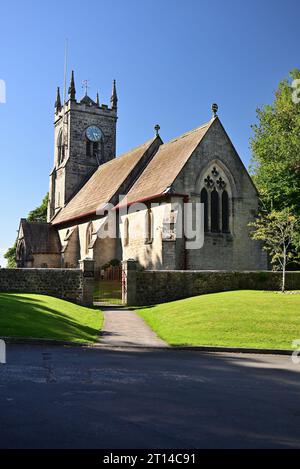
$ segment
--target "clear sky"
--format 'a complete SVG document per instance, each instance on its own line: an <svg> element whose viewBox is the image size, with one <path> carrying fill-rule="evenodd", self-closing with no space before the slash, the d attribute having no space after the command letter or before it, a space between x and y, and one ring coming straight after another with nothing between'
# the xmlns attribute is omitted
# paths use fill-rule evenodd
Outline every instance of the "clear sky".
<svg viewBox="0 0 300 469"><path fill-rule="evenodd" d="M213 0L25 0L4 0L0 6L0 78L6 82L7 94L6 104L0 104L0 155L1 159L0 186L0 265L5 265L2 254L14 241L19 220L40 203L48 188L48 177L53 161L53 117L56 86L63 84L64 44L66 36L69 41L69 71L74 68L78 98L82 94L81 83L83 79L90 79L89 93L93 98L99 90L101 103L109 103L112 79L116 78L119 98L119 115L117 141L118 155L152 137L155 123L160 123L162 137L165 141L200 125L211 118L211 102L219 103L219 115L244 162L248 166L250 155L249 147L250 127L255 121L257 106L270 102L279 81L287 75L289 70L299 66L299 28L300 0Z"/></svg>

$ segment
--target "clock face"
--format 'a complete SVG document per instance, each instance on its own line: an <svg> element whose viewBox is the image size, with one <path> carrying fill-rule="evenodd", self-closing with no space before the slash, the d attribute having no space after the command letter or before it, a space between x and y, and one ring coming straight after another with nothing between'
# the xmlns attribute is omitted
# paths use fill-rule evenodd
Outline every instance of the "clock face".
<svg viewBox="0 0 300 469"><path fill-rule="evenodd" d="M89 126L86 131L86 135L89 140L93 142L97 142L100 141L103 135L101 130L98 127L94 126Z"/></svg>

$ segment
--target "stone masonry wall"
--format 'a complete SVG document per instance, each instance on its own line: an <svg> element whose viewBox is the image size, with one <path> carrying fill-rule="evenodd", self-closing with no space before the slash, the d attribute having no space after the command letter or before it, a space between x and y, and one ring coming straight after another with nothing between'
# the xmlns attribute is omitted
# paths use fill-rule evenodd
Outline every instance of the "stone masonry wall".
<svg viewBox="0 0 300 469"><path fill-rule="evenodd" d="M8 292L29 293L44 294L86 305L92 305L93 301L93 284L94 280L93 276L85 274L87 273L80 269L56 269L23 268L19 269L0 269L0 292Z"/></svg>
<svg viewBox="0 0 300 469"><path fill-rule="evenodd" d="M258 290L280 290L281 284L281 273L268 271L237 272L229 271L147 271L135 270L134 262L130 262L130 269L125 276L128 284L123 286L127 293L127 297L123 295L123 301L127 300L127 304L136 306L156 304L186 298L203 294L226 291L247 289ZM289 290L300 290L300 272L288 272L286 279L286 288ZM123 264L125 268L129 261Z"/></svg>
<svg viewBox="0 0 300 469"><path fill-rule="evenodd" d="M98 163L96 158L86 155L86 130L89 126L94 125L100 128L103 134L103 139L101 148L98 155L101 164L110 160L115 157L116 147L116 129L117 115L116 110L111 109L104 105L100 106L90 106L80 102L69 100L65 106L65 119L68 123L64 125L67 136L67 142L65 159L60 164L58 160L58 141L62 126L64 110L55 115L55 137L54 168L50 177L50 188L49 192L50 196L48 218L49 221L57 209L62 207L75 195L85 182L98 168Z"/></svg>
<svg viewBox="0 0 300 469"><path fill-rule="evenodd" d="M249 235L250 230L248 223L254 221L257 212L258 200L256 191L247 172L218 118L211 127L200 144L196 149L174 182L173 189L175 193L188 194L191 202L200 202L200 191L205 187L204 180L211 172L212 167L216 167L219 173L227 183L226 188L230 199L229 210L230 219L229 223L230 233L206 233L203 249L187 250L187 268L193 270L235 270L239 271L250 270L263 270L267 268L267 262L266 253L262 250L260 242L252 240Z"/></svg>

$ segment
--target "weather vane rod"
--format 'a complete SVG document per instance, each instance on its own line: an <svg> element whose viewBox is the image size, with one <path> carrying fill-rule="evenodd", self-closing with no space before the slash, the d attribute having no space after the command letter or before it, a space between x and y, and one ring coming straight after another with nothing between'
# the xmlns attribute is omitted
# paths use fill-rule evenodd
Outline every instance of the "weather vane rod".
<svg viewBox="0 0 300 469"><path fill-rule="evenodd" d="M65 42L65 47L64 66L64 81L63 100L63 109L62 128L62 144L64 147L65 143L65 132L64 128L65 124L65 114L66 94L66 84L68 57L68 40L66 37Z"/></svg>
<svg viewBox="0 0 300 469"><path fill-rule="evenodd" d="M82 81L82 87L85 91L85 96L87 96L88 92L88 88L90 87L89 84L89 80L86 79Z"/></svg>

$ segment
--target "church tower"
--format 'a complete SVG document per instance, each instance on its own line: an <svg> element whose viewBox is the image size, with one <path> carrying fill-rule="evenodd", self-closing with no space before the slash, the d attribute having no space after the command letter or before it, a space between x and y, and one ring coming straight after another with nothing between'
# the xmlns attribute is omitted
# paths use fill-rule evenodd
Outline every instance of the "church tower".
<svg viewBox="0 0 300 469"><path fill-rule="evenodd" d="M87 88L84 96L80 101L76 101L76 93L74 75L72 71L68 95L68 99L65 103L61 103L60 91L58 87L55 105L55 118L54 122L55 134L54 167L50 175L50 181L48 215L49 222L55 214L68 203L100 165L116 157L116 138L117 104L118 100L115 79L113 85L110 106L100 104L98 92L96 102L87 95Z"/></svg>

